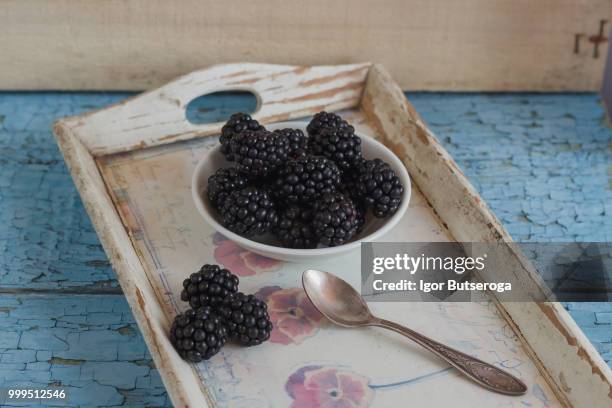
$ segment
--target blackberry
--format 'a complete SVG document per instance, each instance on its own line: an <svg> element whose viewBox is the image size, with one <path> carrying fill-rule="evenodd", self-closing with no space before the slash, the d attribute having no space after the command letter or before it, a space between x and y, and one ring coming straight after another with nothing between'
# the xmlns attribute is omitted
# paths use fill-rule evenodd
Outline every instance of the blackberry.
<svg viewBox="0 0 612 408"><path fill-rule="evenodd" d="M357 201L353 199L357 212L357 229L356 233L358 233L362 231L365 225L366 219L367 208L363 202L361 201Z"/></svg>
<svg viewBox="0 0 612 408"><path fill-rule="evenodd" d="M326 246L336 246L341 245L349 241L356 233L362 223L360 219L360 215L354 202L347 196L341 193L325 194L320 200L315 203L314 210L314 216L312 224L320 243Z"/></svg>
<svg viewBox="0 0 612 408"><path fill-rule="evenodd" d="M368 208L371 208L374 216L380 218L386 217L396 212L401 202L404 189L404 187L392 168L386 163L380 159L365 160L358 166L357 171L358 182L357 183L357 194L361 197Z"/></svg>
<svg viewBox="0 0 612 408"><path fill-rule="evenodd" d="M275 130L274 133L280 134L285 136L288 140L289 144L289 157L294 158L305 156L307 154L308 146L308 139L300 129L295 129L287 128L283 129Z"/></svg>
<svg viewBox="0 0 612 408"><path fill-rule="evenodd" d="M306 203L315 199L325 194L335 192L340 184L341 173L335 163L323 157L315 156L306 156L293 160L289 160L281 170L279 171L273 187L274 196L288 203Z"/></svg>
<svg viewBox="0 0 612 408"><path fill-rule="evenodd" d="M317 245L317 240L311 225L312 219L312 211L308 209L300 207L296 205L291 205L283 211L279 218L278 224L275 230L276 235L283 247L292 248L315 248Z"/></svg>
<svg viewBox="0 0 612 408"><path fill-rule="evenodd" d="M189 303L191 307L195 309L202 306L216 306L220 304L224 298L230 294L238 291L239 278L226 269L222 269L217 265L204 264L199 271L192 274L188 278L183 281L183 289L181 293L181 300Z"/></svg>
<svg viewBox="0 0 612 408"><path fill-rule="evenodd" d="M219 310L220 315L224 318L229 336L245 346L251 346L260 344L269 338L273 327L267 312L267 306L265 302L256 298L254 295L246 295L240 292L227 296Z"/></svg>
<svg viewBox="0 0 612 408"><path fill-rule="evenodd" d="M218 210L222 220L222 224L230 230L242 236L247 237L263 234L270 231L276 226L278 219L274 204L265 190L252 187L248 187L241 190L231 192L219 205Z"/></svg>
<svg viewBox="0 0 612 408"><path fill-rule="evenodd" d="M345 128L323 128L316 134L310 136L310 149L313 154L324 156L334 161L342 171L348 170L362 159L361 143L361 139L355 135L352 126Z"/></svg>
<svg viewBox="0 0 612 408"><path fill-rule="evenodd" d="M208 178L207 195L211 203L215 207L217 207L218 203L223 201L227 195L233 191L240 190L247 187L248 180L247 177L240 173L234 168L221 168Z"/></svg>
<svg viewBox="0 0 612 408"><path fill-rule="evenodd" d="M178 315L174 320L170 332L170 340L173 345L181 357L186 360L195 363L208 359L218 353L227 340L227 329L220 317L213 313L212 307L203 307L195 310L190 309L183 313Z"/></svg>
<svg viewBox="0 0 612 408"><path fill-rule="evenodd" d="M268 176L287 160L290 152L290 145L289 140L285 135L264 130L259 130L255 131L246 131L235 135L232 139L230 144L232 153L237 164L238 170L244 173L251 178L259 178Z"/></svg>
<svg viewBox="0 0 612 408"><path fill-rule="evenodd" d="M356 207L358 216L358 227L357 232L361 231L365 225L367 209L367 207L363 199L358 195L358 174L354 171L349 172L344 172L342 176L342 187L339 191L352 200ZM358 162L360 163L365 160L362 159Z"/></svg>
<svg viewBox="0 0 612 408"><path fill-rule="evenodd" d="M243 113L234 113L222 128L220 137L221 151L228 161L233 161L234 157L231 151L230 143L234 135L241 133L248 130L252 131L265 129L256 120L252 119L250 115Z"/></svg>
<svg viewBox="0 0 612 408"><path fill-rule="evenodd" d="M341 182L341 186L342 186L339 190L354 199L358 198L357 192L358 188L357 183L358 185L358 175L356 171L346 171L342 173ZM363 159L358 161L355 165L355 169L357 169L363 160Z"/></svg>
<svg viewBox="0 0 612 408"><path fill-rule="evenodd" d="M308 134L312 137L317 136L321 130L326 128L343 129L348 129L354 132L354 128L339 116L333 113L323 111L316 114L311 121L307 127Z"/></svg>

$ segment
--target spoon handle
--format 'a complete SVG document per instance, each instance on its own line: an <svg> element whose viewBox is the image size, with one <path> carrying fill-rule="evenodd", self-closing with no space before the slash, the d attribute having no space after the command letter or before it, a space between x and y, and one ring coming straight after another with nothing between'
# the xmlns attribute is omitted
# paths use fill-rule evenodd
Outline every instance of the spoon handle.
<svg viewBox="0 0 612 408"><path fill-rule="evenodd" d="M383 319L375 318L373 325L385 328L406 336L417 343L445 360L474 381L488 389L497 392L508 395L521 395L526 392L527 386L520 380L508 373L492 365L433 340L397 323Z"/></svg>

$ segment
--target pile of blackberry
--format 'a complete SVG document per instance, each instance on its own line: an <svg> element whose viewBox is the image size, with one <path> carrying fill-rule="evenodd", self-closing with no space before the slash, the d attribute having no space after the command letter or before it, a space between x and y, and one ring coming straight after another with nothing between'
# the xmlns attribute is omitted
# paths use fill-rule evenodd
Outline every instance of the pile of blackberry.
<svg viewBox="0 0 612 408"><path fill-rule="evenodd" d="M247 295L238 291L239 278L227 270L215 265L207 264L184 280L181 300L188 302L191 308L175 317L170 330L170 340L182 359L196 363L208 359L217 354L228 340L233 340L244 346L252 346L260 344L269 338L273 327L267 311L266 303L252 295Z"/></svg>
<svg viewBox="0 0 612 408"><path fill-rule="evenodd" d="M280 246L291 248L311 248L342 245L350 241L363 227L368 214L378 218L385 218L395 213L401 203L404 187L392 168L379 158L368 160L362 156L361 140L351 125L335 113L321 112L315 115L307 127L308 136L298 129L284 129L269 131L245 113L235 113L224 126L220 140L222 152L228 161L235 162L235 167L220 168L209 179L206 193L211 204L216 210L223 225L231 231L248 238L272 234L276 237Z"/></svg>

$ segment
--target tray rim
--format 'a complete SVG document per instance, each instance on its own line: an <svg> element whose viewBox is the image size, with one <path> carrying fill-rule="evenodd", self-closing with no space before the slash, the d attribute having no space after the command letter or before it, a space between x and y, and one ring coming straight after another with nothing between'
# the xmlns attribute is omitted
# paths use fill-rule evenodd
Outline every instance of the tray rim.
<svg viewBox="0 0 612 408"><path fill-rule="evenodd" d="M375 127L384 142L401 158L431 207L458 242L503 242L508 251L508 259L516 269L513 273L520 283L538 286L539 278L512 243L509 235L405 97L400 88L381 65L368 63L333 66L304 67L264 64L219 64L186 75L162 87L101 110L59 120L54 124L53 132L98 235L111 262L175 407L194 405L183 390L196 386L203 390L200 404L214 405L200 381L184 376L189 370L197 377L194 366L174 363L168 353L169 342L164 334L169 324L162 312L137 250L117 211L102 175L97 159L110 154L130 151L217 134L222 124L183 125L168 137L168 120L175 130L178 122L185 122L184 109L191 100L199 95L222 90L247 90L258 96L259 106L253 117L265 124L313 114L323 109L333 110L358 106ZM497 303L498 309L517 335L563 405L574 407L606 406L612 399L612 372L568 313L558 302ZM134 124L160 114L167 122L147 128L147 137L137 136L142 133ZM117 140L117 126L124 128L129 140ZM158 325L150 316L161 313L164 323ZM441 184L446 188L443 195L438 191Z"/></svg>

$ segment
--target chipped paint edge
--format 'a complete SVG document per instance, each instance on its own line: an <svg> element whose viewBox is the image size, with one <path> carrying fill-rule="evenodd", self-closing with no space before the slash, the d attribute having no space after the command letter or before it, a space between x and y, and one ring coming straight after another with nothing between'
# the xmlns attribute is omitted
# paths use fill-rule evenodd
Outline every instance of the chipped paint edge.
<svg viewBox="0 0 612 408"><path fill-rule="evenodd" d="M104 109L65 119L65 122L93 156L97 157L175 142L210 136L218 133L223 123L193 124L186 120L185 114L188 104L198 96L221 91L244 91L253 93L258 101L258 107L252 116L262 123L278 122L311 115L325 108L336 110L358 106L370 63L311 67L249 63L216 65L183 76L159 88L139 95Z"/></svg>
<svg viewBox="0 0 612 408"><path fill-rule="evenodd" d="M146 274L136 252L113 204L94 160L85 147L77 138L63 120L58 120L52 128L61 151L90 218L114 269L138 325L152 356L160 375L175 407L204 406L213 406L211 398L205 392L188 398L187 389L202 386L193 366L172 355L173 349L165 333L169 326L169 319L162 312L151 285L146 279Z"/></svg>

